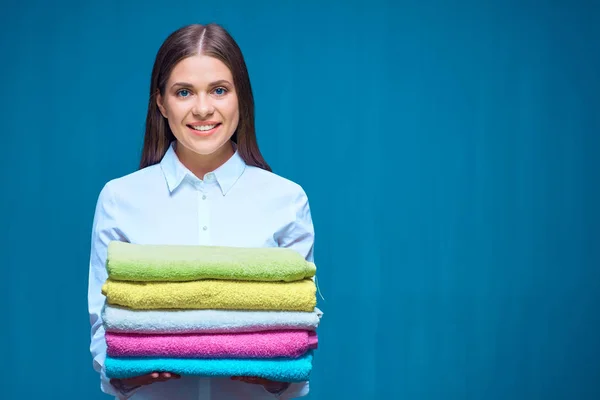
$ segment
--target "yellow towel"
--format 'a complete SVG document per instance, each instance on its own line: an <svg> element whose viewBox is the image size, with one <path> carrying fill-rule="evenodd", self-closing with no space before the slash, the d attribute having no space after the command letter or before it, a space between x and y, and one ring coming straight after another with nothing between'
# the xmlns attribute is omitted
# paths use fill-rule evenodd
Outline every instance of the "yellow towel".
<svg viewBox="0 0 600 400"><path fill-rule="evenodd" d="M316 287L313 279L307 279L291 282L264 282L217 280L204 280L184 282L137 282L117 281L108 279L102 287L102 292L106 297L109 304L122 306L134 309L220 309L253 310L304 311L313 311L316 304Z"/></svg>

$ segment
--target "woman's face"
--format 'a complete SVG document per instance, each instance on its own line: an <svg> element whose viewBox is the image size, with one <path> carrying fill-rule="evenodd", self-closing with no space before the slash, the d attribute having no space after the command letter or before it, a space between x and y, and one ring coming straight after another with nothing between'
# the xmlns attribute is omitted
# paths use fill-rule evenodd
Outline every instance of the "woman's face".
<svg viewBox="0 0 600 400"><path fill-rule="evenodd" d="M238 98L235 89L231 72L225 64L216 58L204 55L196 55L184 59L175 66L165 88L164 96L157 95L157 104L163 116L167 119L172 132L179 143L178 150L189 155L195 154L205 156L231 151L231 146L224 146L230 139L238 126L239 118Z"/></svg>

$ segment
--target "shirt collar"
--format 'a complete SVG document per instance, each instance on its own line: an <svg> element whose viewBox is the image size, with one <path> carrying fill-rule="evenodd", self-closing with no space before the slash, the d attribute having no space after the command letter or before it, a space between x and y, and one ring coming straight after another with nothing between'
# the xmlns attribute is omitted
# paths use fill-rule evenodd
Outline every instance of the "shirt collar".
<svg viewBox="0 0 600 400"><path fill-rule="evenodd" d="M184 180L187 177L197 180L198 178L181 163L174 149L175 141L173 141L161 161L160 165L166 180L170 192L173 192ZM222 194L225 195L233 186L245 170L246 164L238 153L237 145L233 142L234 152L233 156L217 169L212 172L216 180L220 187ZM207 177L211 176L207 173Z"/></svg>

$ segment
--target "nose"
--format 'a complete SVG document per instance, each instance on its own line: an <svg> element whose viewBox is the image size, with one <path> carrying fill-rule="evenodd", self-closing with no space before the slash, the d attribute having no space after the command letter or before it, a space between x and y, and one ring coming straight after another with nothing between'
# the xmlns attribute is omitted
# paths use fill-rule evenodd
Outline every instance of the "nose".
<svg viewBox="0 0 600 400"><path fill-rule="evenodd" d="M193 114L199 117L203 118L210 115L214 112L214 107L211 102L210 97L204 94L200 94L197 98L197 100L194 104L192 111Z"/></svg>

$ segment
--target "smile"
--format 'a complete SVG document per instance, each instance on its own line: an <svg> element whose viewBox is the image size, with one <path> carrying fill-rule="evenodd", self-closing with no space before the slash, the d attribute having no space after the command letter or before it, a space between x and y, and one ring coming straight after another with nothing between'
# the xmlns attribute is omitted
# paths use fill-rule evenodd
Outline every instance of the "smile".
<svg viewBox="0 0 600 400"><path fill-rule="evenodd" d="M187 125L187 126L194 134L202 136L206 136L210 135L216 131L221 124L222 123L211 123L213 124L197 125Z"/></svg>

